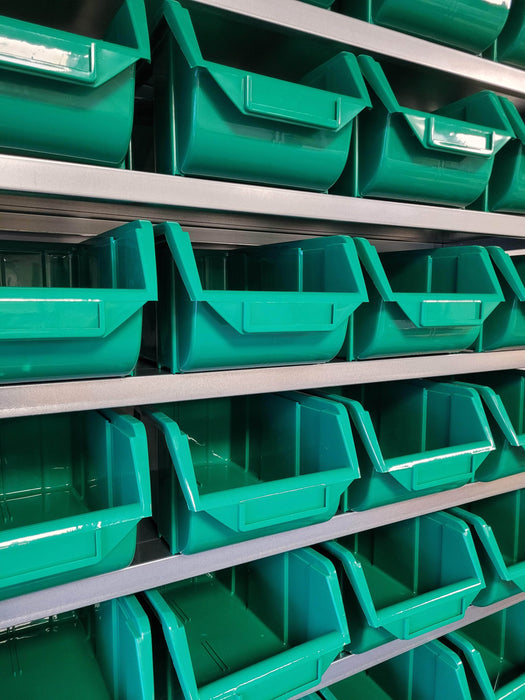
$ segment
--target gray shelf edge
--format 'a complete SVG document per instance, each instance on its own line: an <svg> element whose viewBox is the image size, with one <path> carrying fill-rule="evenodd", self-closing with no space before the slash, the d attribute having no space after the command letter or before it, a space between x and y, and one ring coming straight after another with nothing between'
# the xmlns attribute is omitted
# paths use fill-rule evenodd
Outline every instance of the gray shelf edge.
<svg viewBox="0 0 525 700"><path fill-rule="evenodd" d="M0 602L0 629L111 599L115 597L136 593L176 581L322 542L348 534L362 531L515 490L525 487L525 473L489 482L477 482L444 492L429 495L366 511L337 515L327 522L256 539L191 555L173 555L138 564L113 572L92 577L27 594Z"/></svg>
<svg viewBox="0 0 525 700"><path fill-rule="evenodd" d="M525 350L510 350L487 353L465 353L442 355L420 356L308 365L299 365L204 372L172 375L164 374L131 377L8 385L0 386L0 418L105 408L114 408L148 404L280 391L310 389L345 384L368 383L496 370L525 368Z"/></svg>
<svg viewBox="0 0 525 700"><path fill-rule="evenodd" d="M454 631L504 609L525 601L525 593L521 593L486 607L470 606L462 619L433 631L424 634L410 640L396 640L365 653L351 655L333 662L323 676L321 682L314 688L305 693L294 696L289 700L296 700L351 676L403 653Z"/></svg>
<svg viewBox="0 0 525 700"><path fill-rule="evenodd" d="M337 42L350 48L360 50L438 70L473 81L496 90L521 95L525 94L525 84L522 70L475 56L471 54L399 32L367 23L335 12L331 12L296 0L193 0L195 4L213 7L289 29L298 31Z"/></svg>
<svg viewBox="0 0 525 700"><path fill-rule="evenodd" d="M436 230L510 237L525 237L525 216L499 214L383 200L365 199L287 189L148 173L57 161L6 155L0 155L0 192L12 195L8 205L3 201L2 209L17 210L16 197L22 195L38 195L55 198L81 200L83 216L91 210L97 216L97 203L106 213L108 203L115 205L128 205L127 216L134 217L133 205L137 207L135 219L144 215L143 207L154 208L156 219L175 218L177 209L206 211L301 220L308 220ZM47 214L53 210L46 200Z"/></svg>

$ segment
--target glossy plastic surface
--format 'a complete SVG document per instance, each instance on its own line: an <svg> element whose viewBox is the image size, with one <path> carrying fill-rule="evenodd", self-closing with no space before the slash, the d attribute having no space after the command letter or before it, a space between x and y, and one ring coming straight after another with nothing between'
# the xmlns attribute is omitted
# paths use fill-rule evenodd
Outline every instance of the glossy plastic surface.
<svg viewBox="0 0 525 700"><path fill-rule="evenodd" d="M460 619L484 585L482 572L469 528L463 521L446 513L435 513L331 541L321 545L322 551L328 554L336 566L351 635L349 650L359 654L396 638L409 639Z"/></svg>
<svg viewBox="0 0 525 700"><path fill-rule="evenodd" d="M515 105L507 98L500 96L500 101L514 132L514 137L496 156L492 173L488 186L485 201L487 210L510 213L525 213L525 124Z"/></svg>
<svg viewBox="0 0 525 700"><path fill-rule="evenodd" d="M152 607L156 692L160 698L202 700L241 697L245 700L285 700L316 685L324 672L349 640L341 597L334 568L328 560L312 550L302 549L257 561L213 574L204 575L147 592L146 596Z"/></svg>
<svg viewBox="0 0 525 700"><path fill-rule="evenodd" d="M497 60L520 68L525 66L525 4L524 0L512 0L509 17L502 31L497 40L494 53Z"/></svg>
<svg viewBox="0 0 525 700"><path fill-rule="evenodd" d="M150 480L145 428L138 420L114 413L93 411L6 419L0 422L0 441L2 452L0 471L0 597L4 598L128 566L135 552L137 523L151 514Z"/></svg>
<svg viewBox="0 0 525 700"><path fill-rule="evenodd" d="M156 226L159 297L158 309L149 308L148 326L150 337L158 336L156 357L153 343L144 346L143 353L174 372L235 367L322 362L332 359L342 347L350 314L368 298L354 243L350 238L340 236L326 237L228 251L192 250L189 235L175 223Z"/></svg>

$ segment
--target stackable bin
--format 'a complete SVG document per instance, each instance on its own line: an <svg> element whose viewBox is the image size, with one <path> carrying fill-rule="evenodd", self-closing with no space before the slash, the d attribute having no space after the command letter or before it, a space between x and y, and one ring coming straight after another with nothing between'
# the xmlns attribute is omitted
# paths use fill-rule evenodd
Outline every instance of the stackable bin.
<svg viewBox="0 0 525 700"><path fill-rule="evenodd" d="M359 119L358 143L358 169L354 167L353 159L349 160L348 166L334 189L334 193L410 201L459 207L464 207L478 199L485 189L490 177L495 154L513 137L513 131L497 95L488 91L479 92L432 112L427 112L400 106L380 64L369 56L359 56L359 66L371 89L373 108ZM353 171L357 172L357 183Z"/></svg>
<svg viewBox="0 0 525 700"><path fill-rule="evenodd" d="M432 641L375 666L365 672L361 672L319 691L318 696L321 700L445 700L472 700L463 663L456 654L439 641Z"/></svg>
<svg viewBox="0 0 525 700"><path fill-rule="evenodd" d="M306 75L299 67L296 83L242 69L243 58L236 56L236 47L243 45L242 31L229 37L221 30L217 44L216 17L185 9L175 0L165 0L163 7L163 32L152 53L156 96L155 125L157 170L164 173L218 178L325 191L339 178L347 161L354 117L371 104L355 56L345 52L340 53ZM223 64L226 43L232 65Z"/></svg>
<svg viewBox="0 0 525 700"><path fill-rule="evenodd" d="M462 351L475 343L485 322L504 299L489 253L483 247L471 246L379 253L366 239L354 239L365 274L369 303L356 310L350 319L349 330L340 355L348 360L390 356Z"/></svg>
<svg viewBox="0 0 525 700"><path fill-rule="evenodd" d="M159 302L157 307L150 306L148 324L150 341L144 343L143 354L174 372L250 366L323 362L332 359L340 350L346 333L349 317L359 305L368 299L354 243L351 238L342 236L326 237L228 251L192 250L189 237L176 223L156 226L159 287Z"/></svg>
<svg viewBox="0 0 525 700"><path fill-rule="evenodd" d="M172 552L190 553L328 520L338 509L342 492L359 474L348 414L342 406L321 398L291 393L234 397L169 404L151 409L142 409L142 418L148 422L151 454L155 455L153 514L161 535L166 539Z"/></svg>
<svg viewBox="0 0 525 700"><path fill-rule="evenodd" d="M525 685L525 637L523 633L525 626L525 605L521 603L500 611L448 635L444 640L461 658L467 671L472 699L479 698L485 700L520 700L523 696Z"/></svg>
<svg viewBox="0 0 525 700"><path fill-rule="evenodd" d="M521 0L511 0L510 12L508 19L495 44L491 51L492 57L503 63L513 65L519 68L525 66L525 3Z"/></svg>
<svg viewBox="0 0 525 700"><path fill-rule="evenodd" d="M0 463L0 598L6 598L33 590L121 568L130 564L135 551L137 523L152 514L145 427L133 418L108 411L91 411L15 418L0 421L1 458Z"/></svg>
<svg viewBox="0 0 525 700"><path fill-rule="evenodd" d="M348 631L335 571L328 560L312 550L303 549L260 560L215 573L204 575L149 591L145 594L152 608L151 617L157 698L208 700L230 697L241 697L245 700L285 700L316 685L327 668L348 641Z"/></svg>
<svg viewBox="0 0 525 700"><path fill-rule="evenodd" d="M343 498L342 507L343 511L368 509L463 485L474 481L477 471L494 447L481 401L475 390L446 383L419 381L406 381L344 387L319 393L343 406L348 412L354 431L361 478L350 485Z"/></svg>
<svg viewBox="0 0 525 700"><path fill-rule="evenodd" d="M55 0L51 3L42 3L36 0L21 3L14 0L2 0L0 20L0 150L8 153L87 162L102 165L120 166L126 155L132 130L136 61L150 56L144 0L113 0L106 2Z"/></svg>
<svg viewBox="0 0 525 700"><path fill-rule="evenodd" d="M336 566L351 635L349 650L360 653L397 638L410 639L460 619L484 585L482 572L469 528L463 521L448 514L440 512L338 539L322 545L322 551L328 554Z"/></svg>
<svg viewBox="0 0 525 700"><path fill-rule="evenodd" d="M128 374L133 370L139 355L142 327L142 307L146 302L157 298L154 243L151 223L135 221L76 245L66 244L3 241L0 246L0 310L2 321L0 332L0 382L8 382L107 376Z"/></svg>
<svg viewBox="0 0 525 700"><path fill-rule="evenodd" d="M73 697L79 700L151 700L153 696L153 669L150 626L147 617L135 598L131 596L106 602L74 612L65 613L0 631L0 676L2 680L2 696L7 700L37 698L41 700L69 700Z"/></svg>
<svg viewBox="0 0 525 700"><path fill-rule="evenodd" d="M525 374L520 371L506 371L485 373L478 375L468 375L468 381L462 380L460 384L470 386L478 392L484 404L489 425L495 444L495 450L489 454L476 473L476 480L487 481L525 472L525 417L522 409L525 404Z"/></svg>
<svg viewBox="0 0 525 700"><path fill-rule="evenodd" d="M519 593L525 591L525 499L523 489L493 497L450 510L467 522L473 534L480 559L486 584L486 590L481 591L475 600L476 605L485 606Z"/></svg>

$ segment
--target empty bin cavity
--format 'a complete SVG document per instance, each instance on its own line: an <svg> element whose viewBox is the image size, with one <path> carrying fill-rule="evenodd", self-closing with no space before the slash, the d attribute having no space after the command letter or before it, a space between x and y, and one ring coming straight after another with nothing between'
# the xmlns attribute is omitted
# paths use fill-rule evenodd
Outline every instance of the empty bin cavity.
<svg viewBox="0 0 525 700"><path fill-rule="evenodd" d="M213 698L238 696L250 700L285 700L316 685L329 665L342 650L348 639L348 632L334 568L326 558L311 550L298 550L159 588L145 594L153 610L151 617L154 647L156 693L161 697L209 700Z"/></svg>
<svg viewBox="0 0 525 700"><path fill-rule="evenodd" d="M489 253L483 247L472 246L379 253L374 246L364 239L356 239L355 243L365 272L369 301L351 316L349 330L341 355L347 359L464 351L475 343L485 322L504 299Z"/></svg>
<svg viewBox="0 0 525 700"><path fill-rule="evenodd" d="M157 170L168 174L187 175L246 181L324 191L336 182L347 161L354 118L371 103L355 56L346 52L335 54L324 44L320 64L314 60L316 51L304 42L297 52L293 47L280 53L285 40L282 35L261 37L261 27L192 7L190 11L173 0L167 0L163 6L163 15L153 48L153 65L156 100L155 117L155 149Z"/></svg>
<svg viewBox="0 0 525 700"><path fill-rule="evenodd" d="M151 514L151 503L146 435L143 426L135 419L110 412L87 412L15 418L0 421L0 597L4 598L41 588L128 566L135 552L137 523Z"/></svg>
<svg viewBox="0 0 525 700"><path fill-rule="evenodd" d="M42 619L26 624L0 631L0 675L2 679L2 694L7 699L37 698L41 700L70 700L71 696L79 700L150 700L153 696L153 669L150 626L147 617L135 598L127 597L106 602L80 610Z"/></svg>
<svg viewBox="0 0 525 700"><path fill-rule="evenodd" d="M0 247L0 312L2 316L2 329L0 335L0 381L6 382L120 375L130 374L139 356L142 327L142 308L146 302L157 298L153 234L151 224L144 222L133 222L76 245L3 241Z"/></svg>
<svg viewBox="0 0 525 700"><path fill-rule="evenodd" d="M368 298L353 240L344 236L326 237L228 251L192 250L189 235L176 224L156 226L159 285L159 304L149 310L150 342L143 345L145 354L173 372L248 366L287 364L329 361L341 350L351 313ZM156 334L157 356L152 341Z"/></svg>
<svg viewBox="0 0 525 700"><path fill-rule="evenodd" d="M11 0L4 0L0 20L0 65L2 69L0 81L0 103L1 109L0 150L13 154L39 156L117 166L124 160L131 136L135 82L135 65L138 60L150 56L144 0L118 0L72 3L67 0L58 0L45 7L37 0L21 3Z"/></svg>
<svg viewBox="0 0 525 700"><path fill-rule="evenodd" d="M464 616L466 609L483 587L483 577L471 533L464 522L446 513L436 513L327 542L322 547L336 565L351 636L350 651L360 653L397 638L409 639L458 620Z"/></svg>
<svg viewBox="0 0 525 700"><path fill-rule="evenodd" d="M525 499L523 489L485 499L456 508L451 511L467 522L474 536L486 583L486 590L480 592L476 600L476 605L485 606L519 593L525 591Z"/></svg>
<svg viewBox="0 0 525 700"><path fill-rule="evenodd" d="M356 441L356 448L361 478L351 484L343 498L342 510L363 510L470 483L475 479L477 470L494 448L481 400L475 390L451 384L425 381L406 381L343 387L319 393L345 406L350 417Z"/></svg>

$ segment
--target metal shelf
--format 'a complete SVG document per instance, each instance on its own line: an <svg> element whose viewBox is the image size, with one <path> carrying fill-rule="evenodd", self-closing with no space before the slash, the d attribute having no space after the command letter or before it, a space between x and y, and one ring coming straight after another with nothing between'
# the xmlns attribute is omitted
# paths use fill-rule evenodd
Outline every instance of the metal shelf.
<svg viewBox="0 0 525 700"><path fill-rule="evenodd" d="M131 594L194 576L262 558L358 532L518 489L525 488L525 473L490 482L482 482L470 484L444 492L433 494L366 511L338 515L326 522L192 555L169 555L162 541L150 534L138 547L135 563L124 569L47 589L0 602L0 629L89 605L119 596Z"/></svg>

